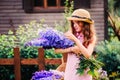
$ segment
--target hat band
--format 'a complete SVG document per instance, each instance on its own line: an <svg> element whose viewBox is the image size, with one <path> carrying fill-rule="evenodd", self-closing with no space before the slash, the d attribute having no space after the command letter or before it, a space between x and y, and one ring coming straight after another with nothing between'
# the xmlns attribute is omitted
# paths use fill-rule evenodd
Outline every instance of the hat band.
<svg viewBox="0 0 120 80"><path fill-rule="evenodd" d="M84 19L88 19L88 20L92 21L92 19L84 17L77 16L73 15L72 17Z"/></svg>

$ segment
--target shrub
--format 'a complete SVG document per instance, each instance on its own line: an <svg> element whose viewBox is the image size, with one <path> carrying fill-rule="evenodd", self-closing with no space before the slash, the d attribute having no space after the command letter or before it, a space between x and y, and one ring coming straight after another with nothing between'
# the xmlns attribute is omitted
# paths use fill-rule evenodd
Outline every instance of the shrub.
<svg viewBox="0 0 120 80"><path fill-rule="evenodd" d="M102 69L106 70L110 78L111 77L119 77L120 75L120 41L116 38L113 39L109 41L105 40L107 41L102 42L97 46L96 51L98 55L97 58L106 65L102 67L104 68Z"/></svg>

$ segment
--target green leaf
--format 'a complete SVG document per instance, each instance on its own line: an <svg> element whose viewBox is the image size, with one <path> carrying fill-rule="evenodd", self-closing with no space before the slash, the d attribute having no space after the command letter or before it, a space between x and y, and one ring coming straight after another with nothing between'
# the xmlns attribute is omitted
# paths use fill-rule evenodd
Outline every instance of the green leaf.
<svg viewBox="0 0 120 80"><path fill-rule="evenodd" d="M79 68L77 68L77 74L83 75L84 74L84 70Z"/></svg>

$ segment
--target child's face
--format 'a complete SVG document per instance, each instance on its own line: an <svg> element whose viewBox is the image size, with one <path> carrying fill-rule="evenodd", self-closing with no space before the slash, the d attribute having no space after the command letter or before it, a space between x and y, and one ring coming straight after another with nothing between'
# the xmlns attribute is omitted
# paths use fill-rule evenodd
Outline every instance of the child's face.
<svg viewBox="0 0 120 80"><path fill-rule="evenodd" d="M83 26L83 22L79 21L73 21L73 26L76 31L77 32L81 32Z"/></svg>

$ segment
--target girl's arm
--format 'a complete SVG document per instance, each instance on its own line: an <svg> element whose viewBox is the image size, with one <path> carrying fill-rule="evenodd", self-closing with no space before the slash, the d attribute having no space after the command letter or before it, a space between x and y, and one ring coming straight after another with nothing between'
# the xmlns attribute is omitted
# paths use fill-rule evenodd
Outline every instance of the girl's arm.
<svg viewBox="0 0 120 80"><path fill-rule="evenodd" d="M96 37L94 35L93 37L93 41L89 44L87 48L83 46L83 45L71 32L67 32L67 34L65 34L66 37L72 40L76 43L76 47L77 45L81 53L82 54L87 58L88 58L92 55L95 45L96 41Z"/></svg>
<svg viewBox="0 0 120 80"><path fill-rule="evenodd" d="M78 46L72 46L74 47L70 47L65 49L57 49L53 50L56 52L54 53L71 53L72 52L77 54L80 53L80 50Z"/></svg>
<svg viewBox="0 0 120 80"><path fill-rule="evenodd" d="M92 55L95 45L96 41L96 37L94 35L93 41L89 44L87 48L82 45L84 44L80 43L80 42L77 38L75 39L74 40L76 44L79 48L81 52L81 54L82 54L87 58L88 58Z"/></svg>
<svg viewBox="0 0 120 80"><path fill-rule="evenodd" d="M54 52L57 53L68 53L72 51L70 49L72 48L67 48L65 49L55 49Z"/></svg>

